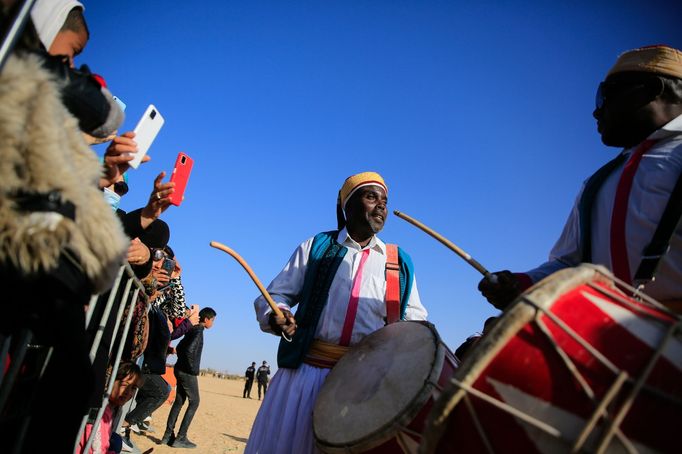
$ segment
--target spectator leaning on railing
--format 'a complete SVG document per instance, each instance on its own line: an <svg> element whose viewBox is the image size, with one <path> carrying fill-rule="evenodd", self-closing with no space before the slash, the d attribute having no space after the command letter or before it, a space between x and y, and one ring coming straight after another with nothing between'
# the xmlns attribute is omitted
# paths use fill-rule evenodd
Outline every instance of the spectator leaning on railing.
<svg viewBox="0 0 682 454"><path fill-rule="evenodd" d="M31 47L37 40L22 36L20 45L8 60L0 76L0 185L0 277L5 295L14 295L13 315L0 321L2 334L15 335L25 327L33 332L32 344L53 347L51 358L27 410L31 416L25 439L24 452L68 452L72 449L92 382L84 335L84 308L93 292L103 291L110 286L125 255L127 241L112 211L103 200L98 184L101 168L95 155L86 144L77 119L65 108L64 101L74 100L70 85L79 81L92 82L89 75L72 71L63 62L58 71L47 71L48 57L37 47ZM18 431L9 424L2 424L3 440L14 440ZM107 119L112 109L98 84L98 89L89 91L94 98L103 97L108 110L102 118ZM79 393L53 392L55 390L78 389ZM36 33L29 25L26 34Z"/></svg>

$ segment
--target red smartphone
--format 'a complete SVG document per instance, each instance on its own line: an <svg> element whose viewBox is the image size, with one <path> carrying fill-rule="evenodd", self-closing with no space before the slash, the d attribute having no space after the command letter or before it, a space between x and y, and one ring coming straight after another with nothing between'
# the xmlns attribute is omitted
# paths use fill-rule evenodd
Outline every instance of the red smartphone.
<svg viewBox="0 0 682 454"><path fill-rule="evenodd" d="M184 153L180 152L177 157L170 181L175 183L174 192L170 195L171 204L178 206L182 203L186 186L193 166L193 159Z"/></svg>

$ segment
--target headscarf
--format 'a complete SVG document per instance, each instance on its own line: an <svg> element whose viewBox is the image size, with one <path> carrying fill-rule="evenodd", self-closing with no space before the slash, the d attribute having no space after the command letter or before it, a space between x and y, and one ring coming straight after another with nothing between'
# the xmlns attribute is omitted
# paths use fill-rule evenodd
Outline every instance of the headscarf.
<svg viewBox="0 0 682 454"><path fill-rule="evenodd" d="M607 77L617 73L626 72L648 72L665 76L670 76L682 79L682 51L663 45L655 45L638 48L628 51L621 54L614 65L607 74Z"/></svg>
<svg viewBox="0 0 682 454"><path fill-rule="evenodd" d="M76 0L37 0L34 5L31 11L31 17L41 41L48 51L56 36L64 24L69 13L72 9L77 8L84 10L83 4Z"/></svg>
<svg viewBox="0 0 682 454"><path fill-rule="evenodd" d="M388 195L388 190L383 178L377 172L363 172L351 176L346 179L339 192L339 195L337 201L337 217L338 229L341 230L345 225L345 216L344 212L347 202L358 189L367 186L374 185L382 187Z"/></svg>

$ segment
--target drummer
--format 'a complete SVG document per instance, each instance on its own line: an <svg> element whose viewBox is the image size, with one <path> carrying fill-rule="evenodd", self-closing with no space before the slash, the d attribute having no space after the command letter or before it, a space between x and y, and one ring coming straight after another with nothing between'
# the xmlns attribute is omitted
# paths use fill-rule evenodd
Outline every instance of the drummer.
<svg viewBox="0 0 682 454"><path fill-rule="evenodd" d="M396 249L400 273L395 272L395 280L386 277L391 248L375 235L383 228L387 215L387 187L382 177L375 172L365 172L346 178L339 193L337 204L338 227L336 231L321 233L299 245L280 274L269 285L268 290L284 314L281 318L275 317L262 296L253 303L262 331L293 337L292 343L281 340L278 352L278 370L273 379L254 423L246 448L246 453L266 452L305 453L315 452L312 424L312 413L318 392L331 368L350 347L386 324L388 303L390 319L394 315L404 320L426 320L427 313L420 301L411 260L401 248ZM401 297L386 303L385 296L393 291ZM298 304L295 316L289 310Z"/></svg>
<svg viewBox="0 0 682 454"><path fill-rule="evenodd" d="M550 253L549 261L526 273L497 272L497 283L485 278L479 284L479 291L497 308L503 309L529 286L559 269L586 262L604 265L617 277L628 283L646 283L644 291L673 310L682 313L682 225L678 223L679 213L662 217L670 199L680 200L681 194L671 197L682 170L682 51L658 44L622 53L599 86L594 113L598 130L605 145L624 148L617 158L607 164L585 182L561 235ZM644 251L650 243L663 244L659 249L665 255L659 260L654 250ZM655 280L651 282L651 275L657 264ZM672 234L672 238L664 233L667 227ZM671 248L665 253L667 241Z"/></svg>

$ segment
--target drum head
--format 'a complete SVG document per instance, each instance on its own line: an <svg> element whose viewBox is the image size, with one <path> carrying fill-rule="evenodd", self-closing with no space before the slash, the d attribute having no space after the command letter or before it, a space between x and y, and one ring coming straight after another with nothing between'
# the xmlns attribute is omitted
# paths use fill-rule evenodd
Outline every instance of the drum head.
<svg viewBox="0 0 682 454"><path fill-rule="evenodd" d="M330 372L318 396L313 416L313 425L316 439L321 447L339 447L344 452L352 452L364 450L380 444L393 436L413 419L429 396L441 370L433 370L435 364L443 364L437 357L444 355L439 338L432 325L418 322L399 322L387 326L368 336L350 350Z"/></svg>

